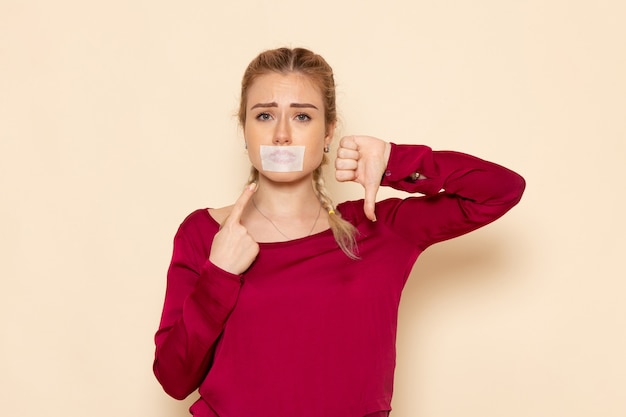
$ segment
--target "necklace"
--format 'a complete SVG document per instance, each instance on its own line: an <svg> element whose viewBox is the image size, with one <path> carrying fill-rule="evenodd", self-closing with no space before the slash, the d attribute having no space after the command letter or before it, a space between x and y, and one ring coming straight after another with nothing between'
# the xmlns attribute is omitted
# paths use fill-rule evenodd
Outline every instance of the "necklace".
<svg viewBox="0 0 626 417"><path fill-rule="evenodd" d="M261 211L257 206L255 202L254 198L252 198L252 202L253 206L259 213L263 217L270 222L271 225L284 237L289 240L293 240L293 239L283 233L272 220ZM320 217L322 207L320 203L320 207L318 211L317 216L307 236L310 236L313 232L318 221Z"/></svg>

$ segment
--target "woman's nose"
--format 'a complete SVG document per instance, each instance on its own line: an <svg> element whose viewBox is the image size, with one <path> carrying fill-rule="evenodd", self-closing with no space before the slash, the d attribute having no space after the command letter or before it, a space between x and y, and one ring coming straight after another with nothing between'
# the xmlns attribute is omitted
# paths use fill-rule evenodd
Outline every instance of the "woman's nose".
<svg viewBox="0 0 626 417"><path fill-rule="evenodd" d="M281 118L281 120L277 123L276 128L274 134L273 143L276 145L285 145L291 143L291 135L289 123L285 118Z"/></svg>

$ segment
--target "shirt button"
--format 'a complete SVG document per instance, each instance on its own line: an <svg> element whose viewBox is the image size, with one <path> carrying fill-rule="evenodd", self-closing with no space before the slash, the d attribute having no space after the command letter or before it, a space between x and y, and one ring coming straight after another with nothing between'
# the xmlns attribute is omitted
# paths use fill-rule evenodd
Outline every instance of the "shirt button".
<svg viewBox="0 0 626 417"><path fill-rule="evenodd" d="M390 170L386 170L384 174L384 175L388 177L389 176L391 176L391 172Z"/></svg>

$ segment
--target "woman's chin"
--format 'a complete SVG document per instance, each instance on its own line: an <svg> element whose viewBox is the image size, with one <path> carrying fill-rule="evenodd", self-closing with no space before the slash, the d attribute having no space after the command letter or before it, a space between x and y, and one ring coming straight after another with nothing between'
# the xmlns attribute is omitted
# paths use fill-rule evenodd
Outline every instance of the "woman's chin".
<svg viewBox="0 0 626 417"><path fill-rule="evenodd" d="M286 172L268 171L264 171L260 170L259 174L266 179L272 182L288 184L289 183L297 183L303 180L307 180L311 178L312 173L303 171Z"/></svg>

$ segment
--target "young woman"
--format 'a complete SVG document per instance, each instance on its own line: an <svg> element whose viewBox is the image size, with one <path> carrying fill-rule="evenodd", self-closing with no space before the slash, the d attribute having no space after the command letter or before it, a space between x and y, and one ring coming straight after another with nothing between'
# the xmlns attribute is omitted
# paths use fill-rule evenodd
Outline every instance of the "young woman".
<svg viewBox="0 0 626 417"><path fill-rule="evenodd" d="M167 393L180 400L199 388L200 398L190 409L192 415L206 417L388 417L392 395L398 306L402 288L418 256L431 244L472 231L502 216L520 200L525 183L519 175L498 165L462 153L437 151L421 145L397 145L369 136L348 136L341 139L335 163L337 181L354 181L364 186L365 200L344 202L335 207L327 193L321 173L336 125L335 90L332 70L322 57L304 49L280 49L263 52L251 62L243 77L239 115L252 167L251 180L233 206L195 211L184 220L176 234L161 323L156 336L155 374ZM420 195L407 198L374 201L380 184Z"/></svg>

